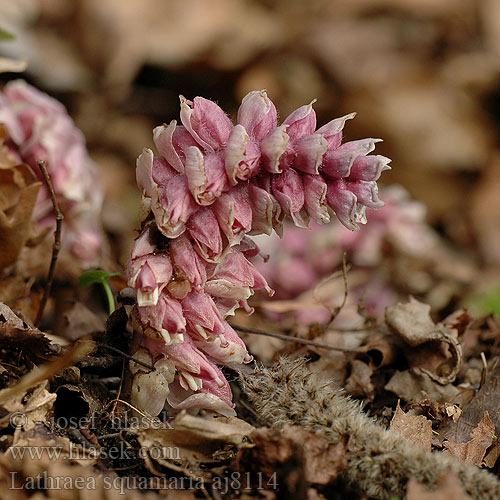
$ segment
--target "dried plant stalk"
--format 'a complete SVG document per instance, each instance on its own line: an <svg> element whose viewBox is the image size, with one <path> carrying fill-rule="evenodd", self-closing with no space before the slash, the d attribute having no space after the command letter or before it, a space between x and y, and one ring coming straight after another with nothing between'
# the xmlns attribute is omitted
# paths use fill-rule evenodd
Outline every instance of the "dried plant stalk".
<svg viewBox="0 0 500 500"><path fill-rule="evenodd" d="M500 499L500 482L490 473L437 452L432 453L411 445L406 441L379 425L363 413L360 405L346 395L342 389L332 382L319 381L306 367L304 358L294 359L283 357L272 368L261 367L254 373L247 375L242 374L241 379L244 390L260 416L262 423L272 427L281 428L286 425L299 425L307 430L314 431L332 442L336 442L343 436L349 436L347 467L344 473L345 479L369 495L382 499L388 499L394 496L404 497L408 480L412 477L430 487L435 487L441 476L451 472L458 477L467 493L477 500Z"/></svg>

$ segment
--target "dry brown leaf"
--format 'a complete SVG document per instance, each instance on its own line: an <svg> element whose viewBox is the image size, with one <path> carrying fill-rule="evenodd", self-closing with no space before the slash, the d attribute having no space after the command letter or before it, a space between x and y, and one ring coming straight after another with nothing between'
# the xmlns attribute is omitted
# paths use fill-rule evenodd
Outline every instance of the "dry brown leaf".
<svg viewBox="0 0 500 500"><path fill-rule="evenodd" d="M500 404L500 363L498 363L491 371L486 381L463 411L461 418L456 421L450 423L446 429L442 429L443 434L446 439L452 442L459 443L468 441L471 437L471 430L475 428L484 416L484 411L488 412L492 421L495 426L495 434L500 434L500 416L498 412L498 408Z"/></svg>
<svg viewBox="0 0 500 500"><path fill-rule="evenodd" d="M484 457L488 448L492 445L495 432L495 427L491 420L487 411L485 411L483 418L471 433L472 439L464 443L459 443L447 441L443 443L447 450L445 452L462 460L467 463L475 465L479 467L482 465Z"/></svg>
<svg viewBox="0 0 500 500"><path fill-rule="evenodd" d="M265 478L269 478L282 468L299 467L298 474L302 481L315 484L324 485L331 483L346 466L347 461L346 440L335 443L329 443L319 435L296 426L287 425L282 430L265 428L256 429L250 436L255 447L244 449L240 458L240 465L244 470L257 471L263 474Z"/></svg>
<svg viewBox="0 0 500 500"><path fill-rule="evenodd" d="M50 378L69 366L75 363L83 357L87 355L95 349L95 345L93 341L85 340L76 343L61 356L42 366L34 369L25 375L13 386L0 391L0 406L20 394L24 394L29 389L37 385L38 383Z"/></svg>
<svg viewBox="0 0 500 500"><path fill-rule="evenodd" d="M68 311L64 312L64 327L65 337L72 341L76 340L87 335L100 331L104 331L106 327L106 322L105 318L96 314L82 303L77 301Z"/></svg>
<svg viewBox="0 0 500 500"><path fill-rule="evenodd" d="M400 336L409 347L405 351L407 357L412 368L420 370L439 383L445 385L455 379L461 364L462 350L457 338L457 331L439 323L435 325L430 316L430 306L422 303L411 297L408 303L400 303L386 308L385 317L386 322L396 334ZM441 374L443 367L447 369L449 373ZM445 344L449 351L444 350L440 344ZM441 349L436 350L436 343Z"/></svg>
<svg viewBox="0 0 500 500"><path fill-rule="evenodd" d="M32 234L32 213L41 184L36 178L32 170L27 165L20 165L4 169L3 164L0 168L0 241L2 241L2 252L0 252L0 270L16 262L20 252Z"/></svg>
<svg viewBox="0 0 500 500"><path fill-rule="evenodd" d="M436 382L424 373L415 373L413 370L397 371L385 386L386 390L393 392L399 397L405 401L414 403L418 403L428 399L437 403L447 403L458 400L460 391L453 384L442 385Z"/></svg>
<svg viewBox="0 0 500 500"><path fill-rule="evenodd" d="M0 420L0 427L4 428L11 424L18 428L22 428L26 430L32 429L38 422L46 423L49 415L53 408L57 395L48 391L48 381L44 381L29 391L24 393L20 392L5 399L3 395L8 389L0 390L0 399L2 401L2 407L10 413L9 418L4 418Z"/></svg>
<svg viewBox="0 0 500 500"><path fill-rule="evenodd" d="M234 457L237 449L244 447L251 446L249 436L255 428L244 421L235 417L205 418L194 416L183 411L165 426L156 426L136 430L137 437L143 449L148 451L145 455L146 464L155 474L158 468L156 464L194 476L205 474L200 468L200 464L216 463Z"/></svg>
<svg viewBox="0 0 500 500"><path fill-rule="evenodd" d="M416 481L414 478L410 478L407 489L407 500L472 500L472 497L466 494L458 478L454 475L450 473L445 475L438 480L437 488L433 490L429 490L424 486Z"/></svg>
<svg viewBox="0 0 500 500"><path fill-rule="evenodd" d="M32 361L37 362L48 359L59 351L57 347L52 345L50 339L35 327L31 327L26 324L6 305L0 302L0 348L13 350L17 350L30 358Z"/></svg>
<svg viewBox="0 0 500 500"><path fill-rule="evenodd" d="M371 401L375 398L375 388L371 381L371 376L373 373L373 369L365 363L357 359L352 361L351 366L351 373L345 384L345 390L353 396L358 397L356 396L366 397Z"/></svg>
<svg viewBox="0 0 500 500"><path fill-rule="evenodd" d="M430 451L431 450L432 436L432 422L422 415L411 415L400 409L399 401L390 425L391 430L398 433L407 441L416 446L422 447Z"/></svg>

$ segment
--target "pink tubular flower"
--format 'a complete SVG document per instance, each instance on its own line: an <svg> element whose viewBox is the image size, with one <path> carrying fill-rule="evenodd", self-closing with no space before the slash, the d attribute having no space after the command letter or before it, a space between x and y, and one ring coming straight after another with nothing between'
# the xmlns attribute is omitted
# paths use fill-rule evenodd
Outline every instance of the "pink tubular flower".
<svg viewBox="0 0 500 500"><path fill-rule="evenodd" d="M247 258L263 254L248 235L269 234L274 230L280 237L286 216L298 227L308 227L310 219L322 224L329 222L333 214L349 229L359 230L358 224L366 222L365 210L381 208L376 182L382 171L388 168L389 159L371 154L378 140L372 139L342 143L342 130L347 120L353 118L353 114L336 119L317 129L313 102L294 111L279 126L275 106L264 91L253 91L243 98L235 126L217 104L199 96L190 101L181 96L180 126L174 121L154 129L154 140L159 156L146 149L137 161L137 181L143 195L143 233L138 239L128 266L129 285L137 291L137 303L134 318L139 340L136 347L141 356L149 356L150 362L161 374L134 366L133 404L152 414L156 414L165 406L177 409L207 409L228 415L233 413L230 387L216 364L227 365L250 362L251 358L244 344L225 319L239 307L252 311L247 301L255 290L264 289L271 296L273 292L264 277ZM164 239L156 248L146 236L153 224ZM157 395L158 391L145 385L159 383L164 389L161 398L150 402L142 394ZM310 272L300 275L310 281Z"/></svg>
<svg viewBox="0 0 500 500"><path fill-rule="evenodd" d="M7 145L19 160L29 164L43 181L42 175L38 166L38 161L43 160L49 173L60 208L64 216L62 250L68 249L81 263L83 268L96 265L103 242L103 235L100 220L100 216L103 200L103 190L99 182L96 165L91 161L86 150L83 134L75 126L63 105L53 98L31 86L21 79L7 83L0 95L0 123L4 124L9 134ZM52 205L46 184L42 182L34 212L34 217L40 229L56 224Z"/></svg>

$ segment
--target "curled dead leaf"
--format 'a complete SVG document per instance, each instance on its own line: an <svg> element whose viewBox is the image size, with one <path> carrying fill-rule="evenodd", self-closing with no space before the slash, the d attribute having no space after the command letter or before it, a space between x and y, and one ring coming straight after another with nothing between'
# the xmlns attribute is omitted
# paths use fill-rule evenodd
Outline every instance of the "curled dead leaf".
<svg viewBox="0 0 500 500"><path fill-rule="evenodd" d="M430 306L422 303L411 297L409 302L386 307L385 318L387 324L409 347L406 351L406 355L413 369L424 373L437 382L444 385L454 381L461 366L462 350L455 330L441 323L435 324L430 317ZM446 344L446 350L440 346L440 350L436 350L436 344ZM442 374L435 371L443 371L443 368L448 368L448 373Z"/></svg>

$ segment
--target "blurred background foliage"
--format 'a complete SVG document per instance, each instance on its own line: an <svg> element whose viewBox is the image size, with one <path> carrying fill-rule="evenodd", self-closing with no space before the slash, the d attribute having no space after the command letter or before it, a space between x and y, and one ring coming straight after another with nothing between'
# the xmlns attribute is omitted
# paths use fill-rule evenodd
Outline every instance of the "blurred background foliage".
<svg viewBox="0 0 500 500"><path fill-rule="evenodd" d="M500 107L500 2L494 0L77 0L0 0L1 27L15 35L15 40L0 42L0 55L24 59L29 63L23 77L63 101L85 134L91 154L100 165L107 192L105 223L120 248L122 263L127 259L136 220L139 195L134 180L135 159L144 147L152 147L152 126L178 118L179 93L189 98L199 95L215 100L233 116L241 99L249 90L265 88L284 118L291 110L314 99L319 123L356 110L358 117L347 125L346 138L381 137L385 140L376 151L393 159L393 170L383 175L382 184L400 183L428 208L428 220L453 244L476 259L484 270L481 280L488 286L497 279L500 260L500 164L499 143ZM3 74L2 82L18 76Z"/></svg>

